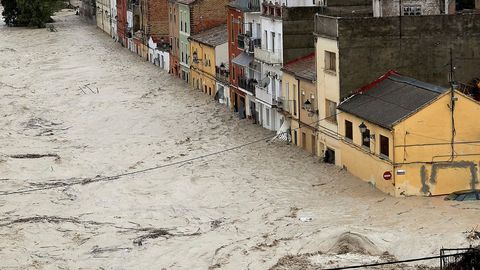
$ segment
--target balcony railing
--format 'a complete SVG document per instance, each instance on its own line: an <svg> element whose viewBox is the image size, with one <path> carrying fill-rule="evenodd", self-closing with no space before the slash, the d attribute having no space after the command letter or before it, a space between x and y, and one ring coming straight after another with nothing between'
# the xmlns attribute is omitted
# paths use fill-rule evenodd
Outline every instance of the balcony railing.
<svg viewBox="0 0 480 270"><path fill-rule="evenodd" d="M277 109L285 114L291 114L290 109L290 105L288 99L284 97L277 97L276 101Z"/></svg>
<svg viewBox="0 0 480 270"><path fill-rule="evenodd" d="M256 81L253 79L247 79L246 77L242 76L237 76L238 87L249 92L253 94L255 94L255 89Z"/></svg>
<svg viewBox="0 0 480 270"><path fill-rule="evenodd" d="M267 103L268 104L273 105L273 97L271 91L268 90L268 88L264 88L257 86L255 88L255 94L256 98Z"/></svg>
<svg viewBox="0 0 480 270"><path fill-rule="evenodd" d="M261 45L261 39L259 38L249 38L245 47L245 52L253 54L254 53L255 47L260 47Z"/></svg>
<svg viewBox="0 0 480 270"><path fill-rule="evenodd" d="M265 63L274 64L282 64L282 58L280 54L280 51L273 51L264 49L258 46L254 49L255 60L256 59Z"/></svg>
<svg viewBox="0 0 480 270"><path fill-rule="evenodd" d="M229 81L229 71L227 70L223 70L216 66L216 79L224 83L228 83Z"/></svg>

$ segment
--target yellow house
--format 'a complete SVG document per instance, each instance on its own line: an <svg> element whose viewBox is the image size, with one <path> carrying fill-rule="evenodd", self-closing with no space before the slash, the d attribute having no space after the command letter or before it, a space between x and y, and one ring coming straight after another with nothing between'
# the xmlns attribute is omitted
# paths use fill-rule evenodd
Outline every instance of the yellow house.
<svg viewBox="0 0 480 270"><path fill-rule="evenodd" d="M194 89L198 89L212 96L216 96L217 82L216 75L220 74L221 70L227 70L228 66L228 39L226 25L222 25L205 31L193 36L189 37L190 47L190 60L191 58L190 72L191 84Z"/></svg>
<svg viewBox="0 0 480 270"><path fill-rule="evenodd" d="M356 94L339 104L338 124L341 141L341 165L354 175L370 183L386 193L396 196L420 195L427 196L448 194L455 191L479 188L480 136L480 121L476 116L480 115L480 104L460 92L432 85L403 76L391 71L362 89Z"/></svg>
<svg viewBox="0 0 480 270"><path fill-rule="evenodd" d="M315 59L314 53L292 61L284 65L283 69L282 84L282 104L283 113L290 122L292 143L314 155L319 156L316 137L318 124L318 112L316 82Z"/></svg>

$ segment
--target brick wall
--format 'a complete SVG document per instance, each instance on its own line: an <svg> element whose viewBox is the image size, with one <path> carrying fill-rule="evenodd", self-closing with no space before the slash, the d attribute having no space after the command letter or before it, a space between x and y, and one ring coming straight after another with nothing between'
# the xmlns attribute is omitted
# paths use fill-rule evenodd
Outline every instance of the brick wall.
<svg viewBox="0 0 480 270"><path fill-rule="evenodd" d="M169 61L170 59L170 73L176 76L179 76L179 71L178 64L179 66L178 55L178 51L177 42L179 38L179 26L178 19L179 21L178 5L172 0L168 2L168 18L169 36L171 45L170 54Z"/></svg>
<svg viewBox="0 0 480 270"><path fill-rule="evenodd" d="M226 23L226 6L229 0L198 0L193 4L191 6L191 35L199 33L206 30Z"/></svg>
<svg viewBox="0 0 480 270"><path fill-rule="evenodd" d="M147 28L146 30L147 36L150 36L158 40L162 37L167 38L169 34L169 19L168 0L148 0L147 5Z"/></svg>
<svg viewBox="0 0 480 270"><path fill-rule="evenodd" d="M237 46L239 29L242 26L238 23L233 23L233 19L242 22L244 21L243 12L235 8L228 7L226 17L228 37L228 48L229 64L230 74L234 74L233 70L234 66L231 61L242 52ZM237 71L234 76L229 76L231 86L237 86L237 84L235 76L238 75ZM232 32L234 33L232 36Z"/></svg>
<svg viewBox="0 0 480 270"><path fill-rule="evenodd" d="M117 0L117 32L119 39L122 44L122 45L126 46L126 42L125 37L126 33L127 17L126 12L127 14L127 0Z"/></svg>

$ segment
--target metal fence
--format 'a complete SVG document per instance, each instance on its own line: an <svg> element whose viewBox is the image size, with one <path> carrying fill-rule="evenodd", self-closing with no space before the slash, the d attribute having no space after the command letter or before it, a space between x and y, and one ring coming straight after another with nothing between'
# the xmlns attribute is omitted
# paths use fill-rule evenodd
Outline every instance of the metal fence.
<svg viewBox="0 0 480 270"><path fill-rule="evenodd" d="M459 248L455 249L440 249L440 270L480 270L480 249L474 248Z"/></svg>

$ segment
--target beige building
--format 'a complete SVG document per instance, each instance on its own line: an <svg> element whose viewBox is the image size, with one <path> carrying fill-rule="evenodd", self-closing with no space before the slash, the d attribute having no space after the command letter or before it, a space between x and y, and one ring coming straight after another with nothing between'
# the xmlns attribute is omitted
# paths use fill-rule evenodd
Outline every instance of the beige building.
<svg viewBox="0 0 480 270"><path fill-rule="evenodd" d="M110 0L96 0L96 19L97 27L98 27L108 34L111 35L111 4Z"/></svg>
<svg viewBox="0 0 480 270"><path fill-rule="evenodd" d="M458 191L478 188L479 182L480 140L479 142L480 127L478 119L471 115L480 115L480 104L471 98L459 92L426 83L400 75L392 71L367 86L360 89L358 93L342 102L339 107L338 123L341 139L340 148L342 153L341 164L349 172L390 195L399 196L419 195L423 196L442 195Z"/></svg>
<svg viewBox="0 0 480 270"><path fill-rule="evenodd" d="M338 64L339 60L338 55L339 55L338 44L336 40L325 38L317 37L316 50L317 65L316 66L317 80L316 84L318 93L318 97L316 100L319 113L318 117L320 119L318 127L319 132L317 136L317 142L319 150L326 160L331 163L339 165L341 160L337 121L337 113L336 108L340 101L340 84Z"/></svg>
<svg viewBox="0 0 480 270"><path fill-rule="evenodd" d="M291 131L291 142L314 155L319 155L319 148L317 145L316 131L318 126L318 119L319 113L318 109L316 83L315 62L315 54L313 53L303 57L292 61L288 63L283 67L282 86L282 96L280 108L286 117L286 121L290 121Z"/></svg>

